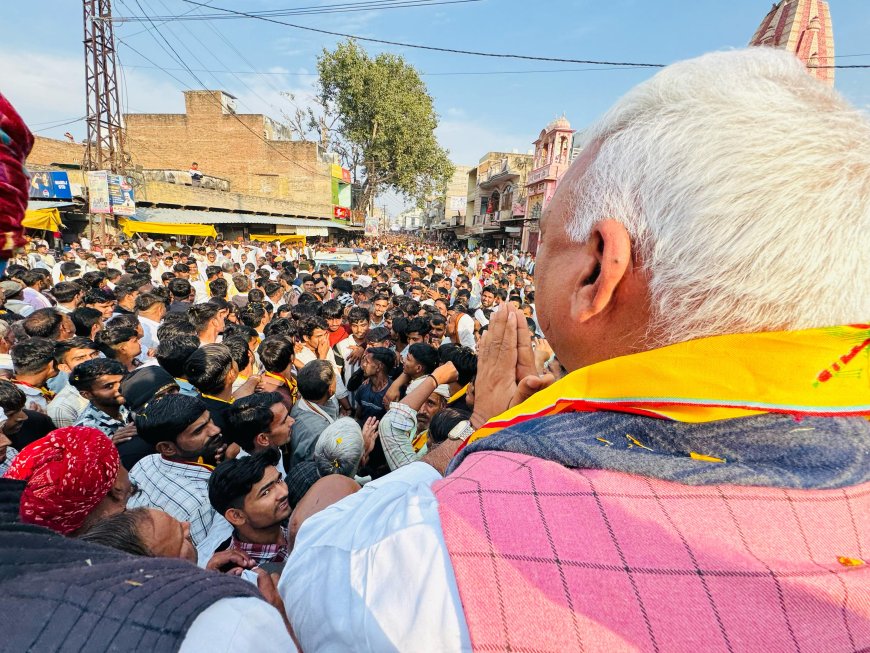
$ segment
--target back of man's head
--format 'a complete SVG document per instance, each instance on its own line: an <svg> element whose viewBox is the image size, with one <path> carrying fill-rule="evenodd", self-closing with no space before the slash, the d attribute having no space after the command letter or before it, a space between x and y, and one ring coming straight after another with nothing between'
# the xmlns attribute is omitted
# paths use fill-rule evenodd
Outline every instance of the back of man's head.
<svg viewBox="0 0 870 653"><path fill-rule="evenodd" d="M219 344L208 344L199 348L190 355L185 364L184 369L187 380L203 393L212 394L220 393L224 389L227 378L233 368L233 360L231 352L226 346Z"/></svg>
<svg viewBox="0 0 870 653"><path fill-rule="evenodd" d="M609 216L623 225L648 280L650 317L647 330L656 345L730 333L802 329L865 321L870 312L870 275L866 275L866 252L870 251L870 231L866 227L870 209L870 121L833 90L808 75L805 66L791 53L765 46L717 53L674 64L630 91L595 125L585 131L579 146L588 152L581 155L582 176L561 185L556 193L571 193L564 229L570 241L586 242L598 222Z"/></svg>
<svg viewBox="0 0 870 653"><path fill-rule="evenodd" d="M154 446L161 442L175 442L178 436L206 412L206 406L199 398L178 394L169 394L149 402L146 408L136 414L135 423L138 435L148 443Z"/></svg>
<svg viewBox="0 0 870 653"><path fill-rule="evenodd" d="M408 352L422 367L425 374L431 374L438 366L438 350L426 343L415 343L410 346Z"/></svg>
<svg viewBox="0 0 870 653"><path fill-rule="evenodd" d="M22 373L27 374L40 372L50 363L54 363L54 341L44 338L31 338L13 346L10 352L14 369L16 374Z"/></svg>
<svg viewBox="0 0 870 653"><path fill-rule="evenodd" d="M25 331L29 336L34 337L54 339L59 339L63 317L61 313L55 309L51 308L43 308L35 311L26 318L23 323L23 327Z"/></svg>
<svg viewBox="0 0 870 653"><path fill-rule="evenodd" d="M313 360L308 363L298 372L297 379L297 383L299 392L303 398L309 401L319 401L327 397L335 376L332 365L328 361L322 360Z"/></svg>
<svg viewBox="0 0 870 653"><path fill-rule="evenodd" d="M281 401L281 395L274 392L259 392L236 400L224 415L229 433L227 435L247 453L252 454L255 450L255 440L258 435L269 431L274 416L270 407Z"/></svg>

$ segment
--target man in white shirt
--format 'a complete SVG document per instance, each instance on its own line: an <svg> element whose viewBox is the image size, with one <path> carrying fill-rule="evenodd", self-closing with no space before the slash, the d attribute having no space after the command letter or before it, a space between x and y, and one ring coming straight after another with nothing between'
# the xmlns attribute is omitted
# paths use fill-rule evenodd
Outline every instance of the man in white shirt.
<svg viewBox="0 0 870 653"><path fill-rule="evenodd" d="M135 307L137 317L143 332L143 336L140 340L141 350L140 359L145 363L155 360L154 355L159 344L157 333L161 321L167 310L162 298L154 293L146 293L136 298Z"/></svg>

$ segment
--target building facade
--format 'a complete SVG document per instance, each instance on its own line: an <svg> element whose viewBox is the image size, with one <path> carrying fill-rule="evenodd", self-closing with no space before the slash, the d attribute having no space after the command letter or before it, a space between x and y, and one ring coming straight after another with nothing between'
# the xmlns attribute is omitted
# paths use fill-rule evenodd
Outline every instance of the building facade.
<svg viewBox="0 0 870 653"><path fill-rule="evenodd" d="M436 237L443 240L454 233L456 227L465 225L465 220L467 204L468 176L471 166L454 165L454 172L446 187L444 194L427 202L425 207L426 215L426 227L436 233Z"/></svg>
<svg viewBox="0 0 870 653"><path fill-rule="evenodd" d="M135 187L136 213L134 220L212 224L226 237L254 234L299 234L324 237L357 230L350 215L352 189L349 172L334 163L333 156L323 152L317 143L289 140L289 134L281 126L262 114L236 114L232 96L221 91L190 91L185 93L186 114L126 114L126 143L134 167L128 172ZM85 180L81 170L84 148L83 144L37 137L27 165L36 170L67 170L74 197L70 209L73 231L80 233L88 211L83 204ZM203 178L194 186L188 169L196 161Z"/></svg>
<svg viewBox="0 0 870 653"><path fill-rule="evenodd" d="M766 46L784 49L796 55L807 67L808 72L818 79L830 85L834 84L834 53L834 42L830 10L827 2L823 0L781 0L772 7L750 41L749 46Z"/></svg>
<svg viewBox="0 0 870 653"><path fill-rule="evenodd" d="M533 156L529 154L490 152L481 158L477 166L468 173L469 177L465 229L461 236L480 246L511 250L520 248L526 209L526 194L527 178L533 166Z"/></svg>
<svg viewBox="0 0 870 653"><path fill-rule="evenodd" d="M521 250L536 253L539 239L539 222L543 210L550 201L560 180L574 159L573 136L575 132L564 115L545 126L535 143L533 170L528 175L526 188L527 200L521 246Z"/></svg>

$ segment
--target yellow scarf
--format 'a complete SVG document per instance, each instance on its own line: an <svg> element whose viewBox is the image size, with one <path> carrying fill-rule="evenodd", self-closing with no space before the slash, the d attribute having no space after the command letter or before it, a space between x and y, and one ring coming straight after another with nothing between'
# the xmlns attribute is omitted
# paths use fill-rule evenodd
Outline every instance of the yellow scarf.
<svg viewBox="0 0 870 653"><path fill-rule="evenodd" d="M870 325L852 325L799 331L728 335L695 340L600 362L575 371L519 405L488 421L469 438L469 443L530 419L566 412L616 411L694 423L772 413L788 414L797 417L870 416Z"/></svg>

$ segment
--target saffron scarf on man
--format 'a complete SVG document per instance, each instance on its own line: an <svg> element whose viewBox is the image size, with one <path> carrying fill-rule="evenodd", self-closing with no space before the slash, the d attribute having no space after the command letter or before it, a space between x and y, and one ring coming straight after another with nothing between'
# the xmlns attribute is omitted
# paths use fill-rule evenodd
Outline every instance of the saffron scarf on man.
<svg viewBox="0 0 870 653"><path fill-rule="evenodd" d="M604 361L577 370L513 408L491 419L473 434L466 444L528 420L566 412L615 411L691 423L697 423L772 413L804 417L827 417L870 416L870 325L863 324L796 331L725 335L695 340Z"/></svg>

